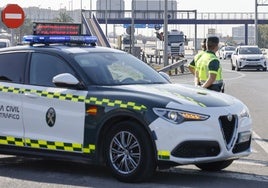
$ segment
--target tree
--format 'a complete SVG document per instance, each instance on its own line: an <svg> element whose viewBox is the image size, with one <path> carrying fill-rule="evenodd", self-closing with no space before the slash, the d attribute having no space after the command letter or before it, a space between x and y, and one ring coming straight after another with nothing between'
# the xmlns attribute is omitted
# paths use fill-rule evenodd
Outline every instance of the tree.
<svg viewBox="0 0 268 188"><path fill-rule="evenodd" d="M258 46L261 48L268 48L268 25L259 25L258 28Z"/></svg>
<svg viewBox="0 0 268 188"><path fill-rule="evenodd" d="M59 17L58 17L53 20L56 22L73 22L74 21L72 17L68 14L67 13L66 11L62 11L59 13Z"/></svg>

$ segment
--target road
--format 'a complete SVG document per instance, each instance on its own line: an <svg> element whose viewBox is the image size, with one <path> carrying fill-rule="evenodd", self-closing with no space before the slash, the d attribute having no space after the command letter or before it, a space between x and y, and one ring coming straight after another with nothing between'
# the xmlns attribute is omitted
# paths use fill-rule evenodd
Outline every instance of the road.
<svg viewBox="0 0 268 188"><path fill-rule="evenodd" d="M59 161L36 159L29 159L12 156L0 155L0 187L11 188L26 188L31 187L50 188L59 188L66 187L70 188L83 187L115 187L119 188L128 187L136 187L143 188L154 187L159 188L166 187L192 188L199 187L203 188L208 187L226 188L227 187L268 188L268 129L267 116L268 96L267 98L268 89L267 85L268 81L268 72L248 71L231 71L229 60L221 60L224 69L223 74L226 85L226 93L234 96L240 99L249 107L253 121L253 139L252 143L253 149L253 153L248 157L236 161L222 172L213 173L203 172L192 165L186 166L181 166L162 171L158 170L152 180L149 182L137 184L127 184L119 182L113 178L107 169L103 167L92 166L85 164ZM193 77L189 74L181 74L178 76L171 76L172 82L181 83L193 84Z"/></svg>

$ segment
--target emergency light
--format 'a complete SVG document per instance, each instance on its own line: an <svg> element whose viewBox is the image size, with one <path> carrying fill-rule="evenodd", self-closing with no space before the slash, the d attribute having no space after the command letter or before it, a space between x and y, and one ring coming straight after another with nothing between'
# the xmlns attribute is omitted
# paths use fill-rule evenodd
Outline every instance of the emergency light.
<svg viewBox="0 0 268 188"><path fill-rule="evenodd" d="M85 44L94 44L97 42L97 38L96 36L82 35L69 36L65 35L46 35L48 36L42 35L29 35L23 37L23 42L26 42L31 44L45 44L60 43Z"/></svg>

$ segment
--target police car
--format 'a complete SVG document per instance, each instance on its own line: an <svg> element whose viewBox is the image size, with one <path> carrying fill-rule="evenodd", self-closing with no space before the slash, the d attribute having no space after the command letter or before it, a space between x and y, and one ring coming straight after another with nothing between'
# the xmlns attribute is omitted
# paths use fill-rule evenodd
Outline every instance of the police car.
<svg viewBox="0 0 268 188"><path fill-rule="evenodd" d="M151 177L157 168L169 167L181 165L194 164L201 169L213 171L226 168L235 160L249 155L251 151L251 129L252 121L248 109L240 100L228 95L188 85L170 83L166 78L146 64L131 55L115 49L95 46L96 36L47 36L31 35L24 38L28 45L0 49L0 153L6 154L28 156L85 161L92 164L107 165L118 180L126 182L135 182L144 181Z"/></svg>

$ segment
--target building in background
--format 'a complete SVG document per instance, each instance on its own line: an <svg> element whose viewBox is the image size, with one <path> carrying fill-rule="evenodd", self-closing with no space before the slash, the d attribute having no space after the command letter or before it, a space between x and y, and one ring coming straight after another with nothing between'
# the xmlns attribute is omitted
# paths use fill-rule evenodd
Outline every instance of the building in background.
<svg viewBox="0 0 268 188"><path fill-rule="evenodd" d="M232 37L234 41L238 44L245 44L245 26L239 26L237 27L232 27ZM248 44L251 45L249 44L254 44L255 42L255 27L253 26L248 26Z"/></svg>
<svg viewBox="0 0 268 188"><path fill-rule="evenodd" d="M58 10L52 10L49 6L47 9L43 8L35 7L30 7L26 8L23 8L24 11L26 16L26 19L29 19L34 22L51 22L57 18L58 17L59 17L60 12L67 12L65 13L72 17L74 22L81 22L81 10L78 9L74 10L67 10L66 8L62 8Z"/></svg>
<svg viewBox="0 0 268 188"><path fill-rule="evenodd" d="M125 1L123 0L97 0L96 3L96 11L97 9L96 16L98 18L123 18L125 17L124 13L125 9Z"/></svg>
<svg viewBox="0 0 268 188"><path fill-rule="evenodd" d="M134 3L135 16L133 17L140 19L164 19L164 13L165 5L165 1L161 0L136 0ZM167 5L168 9L168 18L175 19L177 19L177 0L169 0ZM148 15L147 12L150 11L150 12Z"/></svg>

